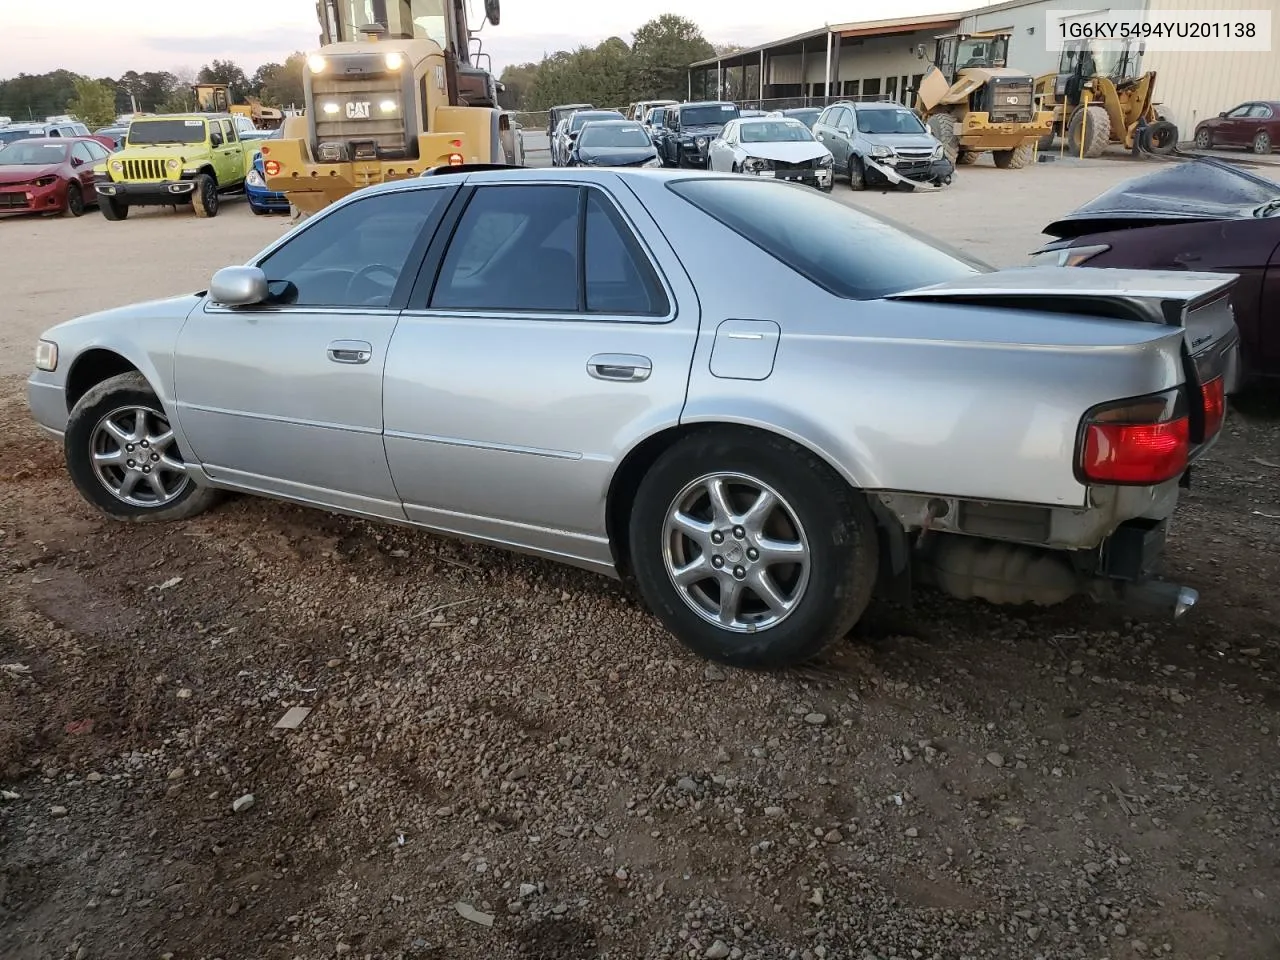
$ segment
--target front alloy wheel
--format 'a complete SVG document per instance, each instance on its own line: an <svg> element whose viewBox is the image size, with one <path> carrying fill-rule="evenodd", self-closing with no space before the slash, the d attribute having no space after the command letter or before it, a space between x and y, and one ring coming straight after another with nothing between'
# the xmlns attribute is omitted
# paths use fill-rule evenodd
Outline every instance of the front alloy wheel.
<svg viewBox="0 0 1280 960"><path fill-rule="evenodd" d="M131 405L117 408L104 415L95 427L90 441L93 472L109 493L124 503L141 508L164 507L179 497L189 481L185 465L176 451L173 433L163 413L149 406Z"/></svg>

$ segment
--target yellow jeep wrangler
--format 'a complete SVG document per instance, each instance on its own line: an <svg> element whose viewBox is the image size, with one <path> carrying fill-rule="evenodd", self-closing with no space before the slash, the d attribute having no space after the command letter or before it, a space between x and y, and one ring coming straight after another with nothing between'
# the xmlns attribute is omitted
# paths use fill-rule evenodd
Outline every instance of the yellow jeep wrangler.
<svg viewBox="0 0 1280 960"><path fill-rule="evenodd" d="M120 150L95 167L95 185L101 211L107 220L125 220L132 205L176 205L190 203L197 217L216 216L221 194L243 191L247 165L246 152L251 156L253 145L240 142L234 118L228 114L185 114L133 119Z"/></svg>

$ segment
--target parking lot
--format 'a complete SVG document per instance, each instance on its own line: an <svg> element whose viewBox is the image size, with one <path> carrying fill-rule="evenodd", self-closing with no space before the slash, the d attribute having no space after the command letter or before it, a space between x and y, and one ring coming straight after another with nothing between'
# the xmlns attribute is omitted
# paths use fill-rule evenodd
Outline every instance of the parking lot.
<svg viewBox="0 0 1280 960"><path fill-rule="evenodd" d="M1276 958L1280 948L1280 466L1280 403L1260 393L1245 397L1184 498L1166 564L1203 597L1191 619L1175 628L1081 605L1045 611L1005 610L923 594L911 609L879 604L844 646L813 667L767 675L708 667L671 641L624 587L587 574L485 548L261 500L239 497L195 521L162 527L111 524L83 502L66 477L60 449L29 422L22 387L36 336L53 322L84 312L202 288L216 268L247 259L290 226L286 217L255 217L240 200L211 220L154 208L115 224L100 217L1 221L0 415L0 765L16 796L0 800L0 954L7 958L402 957L438 960L649 958ZM999 266L1016 264L1041 243L1040 226L1144 168L1123 160L1047 162L1018 172L968 166L942 191L856 193L837 183L832 198L895 218ZM272 728L292 705L313 708L295 731Z"/></svg>

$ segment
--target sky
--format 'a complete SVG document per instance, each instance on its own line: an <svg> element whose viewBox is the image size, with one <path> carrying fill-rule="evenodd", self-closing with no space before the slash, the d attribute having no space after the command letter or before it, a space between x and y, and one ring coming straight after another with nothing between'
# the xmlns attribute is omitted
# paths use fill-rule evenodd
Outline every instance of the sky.
<svg viewBox="0 0 1280 960"><path fill-rule="evenodd" d="M0 80L21 73L42 73L60 68L91 76L117 76L131 69L139 71L196 68L214 58L233 60L250 73L264 62L280 61L292 51L311 49L319 42L314 0L218 0L212 6L190 0L59 0L49 3L0 0ZM835 23L948 11L979 5L982 0L897 0L892 4L870 0L814 0L794 6L774 0L628 0L623 4L599 0L503 0L500 26L485 25L481 36L498 72L508 64L539 60L544 53L595 43L614 35L630 40L630 32L658 14L676 11L698 23L709 41L750 46ZM482 9L481 0L470 0L476 14Z"/></svg>

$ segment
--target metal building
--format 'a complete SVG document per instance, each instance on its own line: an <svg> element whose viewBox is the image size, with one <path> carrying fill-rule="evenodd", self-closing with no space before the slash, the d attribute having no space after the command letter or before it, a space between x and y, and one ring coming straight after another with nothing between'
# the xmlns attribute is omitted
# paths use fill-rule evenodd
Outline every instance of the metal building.
<svg viewBox="0 0 1280 960"><path fill-rule="evenodd" d="M765 108L817 105L855 96L888 97L910 105L916 85L929 65L935 37L952 32L1010 31L1009 65L1036 76L1056 71L1060 54L1046 42L1047 13L1054 11L1159 10L1271 10L1271 53L1145 51L1140 69L1158 71L1156 94L1162 113L1177 122L1184 140L1191 137L1196 123L1251 99L1280 99L1280 0L1113 0L1094 8L1078 0L1013 0L947 14L836 24L690 65L688 98L725 98Z"/></svg>

